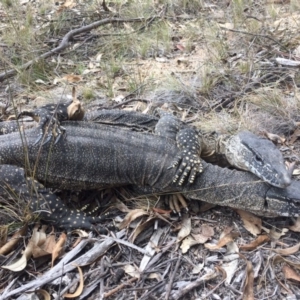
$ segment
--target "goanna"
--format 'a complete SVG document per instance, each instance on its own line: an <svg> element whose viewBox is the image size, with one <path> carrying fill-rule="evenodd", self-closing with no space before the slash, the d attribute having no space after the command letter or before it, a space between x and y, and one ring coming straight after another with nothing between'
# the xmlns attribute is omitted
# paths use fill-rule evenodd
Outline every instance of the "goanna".
<svg viewBox="0 0 300 300"><path fill-rule="evenodd" d="M44 145L34 144L38 130L33 128L25 132L22 140L19 133L11 133L9 139L5 136L0 136L0 164L8 164L32 169L35 178L47 187L53 187L63 189L82 190L131 185L145 190L152 193L167 193L180 192L193 199L248 210L257 214L269 216L298 216L300 200L300 183L295 181L288 187L284 189L272 187L258 179L255 175L245 172L221 168L203 162L203 172L197 175L193 184L180 186L172 181L178 169L170 167L175 157L179 156L181 152L174 141L170 139L150 134L130 131L115 127L83 122L64 122L68 134L66 139L61 139L59 143L50 142ZM92 220L82 221L80 213L76 212L76 216L69 215L64 223L64 227L90 227ZM58 202L54 206L49 202L50 213L47 220L60 218L66 216L57 209ZM5 178L4 172L0 177Z"/></svg>

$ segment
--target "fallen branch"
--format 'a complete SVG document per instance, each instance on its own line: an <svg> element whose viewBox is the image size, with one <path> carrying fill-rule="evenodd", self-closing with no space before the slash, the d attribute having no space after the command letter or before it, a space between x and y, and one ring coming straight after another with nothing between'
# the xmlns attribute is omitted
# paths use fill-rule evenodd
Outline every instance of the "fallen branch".
<svg viewBox="0 0 300 300"><path fill-rule="evenodd" d="M11 69L0 74L0 82L1 82L8 78L12 77L17 74L18 71L26 69L36 62L41 59L45 59L55 54L61 53L62 51L66 49L69 45L70 40L76 35L89 31L98 27L104 25L111 23L118 23L135 22L152 21L159 16L155 16L147 19L143 18L126 19L116 18L108 18L98 21L94 22L90 24L70 31L64 36L62 40L58 46L32 60L31 60L26 63L22 65L17 69Z"/></svg>
<svg viewBox="0 0 300 300"><path fill-rule="evenodd" d="M12 296L29 290L33 290L40 289L44 285L65 274L75 269L77 265L80 266L84 266L90 264L102 255L115 243L113 239L107 237L101 242L96 242L92 248L88 251L74 260L75 261L69 261L81 251L90 240L90 239L83 240L73 249L55 266L43 275L30 282L19 287L5 294L0 296L0 300L7 299ZM125 233L125 229L116 234L118 238L122 238Z"/></svg>

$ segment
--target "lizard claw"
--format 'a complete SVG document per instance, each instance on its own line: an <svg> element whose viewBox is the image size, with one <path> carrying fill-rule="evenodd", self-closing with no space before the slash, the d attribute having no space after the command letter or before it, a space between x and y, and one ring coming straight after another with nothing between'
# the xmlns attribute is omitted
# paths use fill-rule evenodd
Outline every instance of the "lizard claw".
<svg viewBox="0 0 300 300"><path fill-rule="evenodd" d="M61 127L57 128L57 133L56 138L54 144L57 144L62 136L63 135L65 134L66 130L64 127L60 126Z"/></svg>
<svg viewBox="0 0 300 300"><path fill-rule="evenodd" d="M177 193L179 194L175 194L167 196L166 197L165 201L166 199L167 204L169 207L173 212L173 213L178 214L179 217L181 217L181 212L180 212L182 208L187 212L189 211L187 203L185 199L181 193Z"/></svg>
<svg viewBox="0 0 300 300"><path fill-rule="evenodd" d="M172 165L173 168L178 167L173 178L173 182L176 183L176 181L180 187L187 179L189 183L193 183L197 174L203 171L203 167L200 160L201 146L199 139L198 133L192 128L187 128L180 130L176 138L178 147L181 151L177 156L173 162Z"/></svg>
<svg viewBox="0 0 300 300"><path fill-rule="evenodd" d="M43 141L42 145L44 145L48 143L52 138L52 133L49 133L45 138Z"/></svg>
<svg viewBox="0 0 300 300"><path fill-rule="evenodd" d="M172 164L172 168L177 167L177 170L173 178L174 183L178 182L178 185L182 185L187 178L189 183L193 183L197 174L197 173L201 173L203 171L203 167L201 163L201 161L198 155L194 154L190 151L184 150L181 154L177 156Z"/></svg>

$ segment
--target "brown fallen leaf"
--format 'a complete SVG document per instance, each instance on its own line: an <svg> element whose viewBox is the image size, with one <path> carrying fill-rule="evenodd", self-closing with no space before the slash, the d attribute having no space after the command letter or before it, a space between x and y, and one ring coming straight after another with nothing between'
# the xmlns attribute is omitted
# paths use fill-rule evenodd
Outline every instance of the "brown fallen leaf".
<svg viewBox="0 0 300 300"><path fill-rule="evenodd" d="M32 241L30 240L27 246L24 251L22 256L16 261L12 264L7 266L2 266L2 268L15 272L17 272L21 271L27 266L27 262L29 258L30 258L32 254L32 250L34 246Z"/></svg>
<svg viewBox="0 0 300 300"><path fill-rule="evenodd" d="M290 138L289 142L290 144L294 144L297 139L299 138L300 134L300 130L298 127L294 132Z"/></svg>
<svg viewBox="0 0 300 300"><path fill-rule="evenodd" d="M174 46L179 50L182 51L186 50L185 49L185 48L182 44L178 43Z"/></svg>
<svg viewBox="0 0 300 300"><path fill-rule="evenodd" d="M210 238L214 235L214 228L210 226L207 224L202 224L201 227L200 226L202 236L204 236Z"/></svg>
<svg viewBox="0 0 300 300"><path fill-rule="evenodd" d="M47 226L45 225L44 224L40 230L39 229L39 224L36 224L33 230L33 234L32 235L31 240L34 246L40 246L45 243L46 239L46 235L45 230L46 232Z"/></svg>
<svg viewBox="0 0 300 300"><path fill-rule="evenodd" d="M282 249L269 249L277 253L278 254L285 256L287 256L293 254L294 254L299 251L300 247L300 243L299 243L294 246L288 248Z"/></svg>
<svg viewBox="0 0 300 300"><path fill-rule="evenodd" d="M82 269L78 266L76 266L78 270L79 274L80 281L78 287L76 291L72 294L68 293L66 295L65 293L63 297L68 298L73 298L77 297L81 295L84 287L84 281Z"/></svg>
<svg viewBox="0 0 300 300"><path fill-rule="evenodd" d="M188 237L184 238L181 244L180 249L181 249L183 254L187 253L187 252L190 248L191 246L199 244L201 242L196 241L192 236L186 236Z"/></svg>
<svg viewBox="0 0 300 300"><path fill-rule="evenodd" d="M72 246L72 248L74 248L81 242L83 238L87 238L89 236L87 232L83 230L77 229L75 231L74 229L71 233L75 235L78 235L78 237L75 241Z"/></svg>
<svg viewBox="0 0 300 300"><path fill-rule="evenodd" d="M248 244L242 245L239 248L244 251L251 251L255 249L260 245L270 240L270 238L266 235L259 235L255 240Z"/></svg>
<svg viewBox="0 0 300 300"><path fill-rule="evenodd" d="M63 248L65 244L67 239L67 235L63 232L60 236L60 237L54 248L52 252L52 258L51 267L53 267L55 259L59 257L61 254L63 250Z"/></svg>
<svg viewBox="0 0 300 300"><path fill-rule="evenodd" d="M123 229L130 225L130 223L137 219L138 218L142 216L149 215L145 210L141 209L135 209L133 210L132 210L126 215L124 219L119 225L119 229Z"/></svg>
<svg viewBox="0 0 300 300"><path fill-rule="evenodd" d="M285 235L288 231L288 229L287 228L283 228L281 231L281 232L276 231L273 227L271 230L269 230L268 234L271 239L274 240L278 240L282 237L281 236ZM266 231L266 230L263 226L262 228Z"/></svg>
<svg viewBox="0 0 300 300"><path fill-rule="evenodd" d="M294 280L300 282L300 275L293 269L289 266L287 265L285 265L282 267L282 271L286 279Z"/></svg>
<svg viewBox="0 0 300 300"><path fill-rule="evenodd" d="M127 274L132 277L136 278L140 278L140 273L137 267L129 264L127 266L126 264L123 268L126 274Z"/></svg>
<svg viewBox="0 0 300 300"><path fill-rule="evenodd" d="M46 236L46 239L44 243L39 246L35 245L35 246L32 253L33 257L35 258L47 255L51 255L54 249L56 244L54 232L52 231L51 233Z"/></svg>
<svg viewBox="0 0 300 300"><path fill-rule="evenodd" d="M186 213L183 217L181 225L181 228L178 233L177 238L177 243L184 239L186 237L191 233L191 219Z"/></svg>
<svg viewBox="0 0 300 300"><path fill-rule="evenodd" d="M63 4L58 7L57 12L57 13L61 13L63 10L70 9L76 6L76 2L75 4L74 0L66 0Z"/></svg>
<svg viewBox="0 0 300 300"><path fill-rule="evenodd" d="M244 226L249 232L255 236L261 232L261 227L262 223L261 219L257 217L253 214L252 213L237 209L235 211L239 214L244 224Z"/></svg>
<svg viewBox="0 0 300 300"><path fill-rule="evenodd" d="M80 82L82 79L82 77L78 75L68 74L69 75L65 75L62 79L70 83Z"/></svg>
<svg viewBox="0 0 300 300"><path fill-rule="evenodd" d="M159 214L169 214L173 211L169 210L165 210L160 208L155 208L155 206L152 210L155 212Z"/></svg>
<svg viewBox="0 0 300 300"><path fill-rule="evenodd" d="M235 275L239 265L239 259L240 259L238 247L234 241L231 241L227 243L227 249L226 253L223 258L222 266L223 270L226 272L226 276L225 283L230 284L234 275Z"/></svg>
<svg viewBox="0 0 300 300"><path fill-rule="evenodd" d="M41 295L42 299L45 300L51 300L51 298L50 294L46 291L42 289L39 290L38 291L37 289L36 294Z"/></svg>
<svg viewBox="0 0 300 300"><path fill-rule="evenodd" d="M295 223L291 226L289 226L289 229L295 232L300 232L300 217L298 217Z"/></svg>
<svg viewBox="0 0 300 300"><path fill-rule="evenodd" d="M3 255L7 254L8 253L13 250L16 244L21 240L22 240L21 237L23 237L27 231L27 225L26 223L23 227L16 232L14 234L8 242L0 248L0 254Z"/></svg>
<svg viewBox="0 0 300 300"><path fill-rule="evenodd" d="M214 229L210 226L206 224L202 224L200 228L200 233L192 233L191 235L194 239L196 241L201 244L204 244L208 240L215 234Z"/></svg>
<svg viewBox="0 0 300 300"><path fill-rule="evenodd" d="M204 244L205 247L211 250L217 250L221 248L231 242L237 237L239 236L239 233L235 232L232 232L224 236L218 241L217 245L209 243Z"/></svg>
<svg viewBox="0 0 300 300"><path fill-rule="evenodd" d="M278 136L280 135L270 133L265 131L263 132L266 137L273 142L277 144L283 144L285 142L285 138Z"/></svg>
<svg viewBox="0 0 300 300"><path fill-rule="evenodd" d="M156 219L152 218L148 220L147 221L142 223L137 226L129 238L129 241L133 244L138 235L150 227L153 226L155 220Z"/></svg>
<svg viewBox="0 0 300 300"><path fill-rule="evenodd" d="M252 263L249 261L247 261L247 270L245 284L243 294L243 300L254 300L254 275Z"/></svg>
<svg viewBox="0 0 300 300"><path fill-rule="evenodd" d="M298 263L294 261L289 260L285 258L278 254L277 254L273 257L272 262L272 263L274 266L279 263L284 262L289 265L296 269L300 270L300 263Z"/></svg>

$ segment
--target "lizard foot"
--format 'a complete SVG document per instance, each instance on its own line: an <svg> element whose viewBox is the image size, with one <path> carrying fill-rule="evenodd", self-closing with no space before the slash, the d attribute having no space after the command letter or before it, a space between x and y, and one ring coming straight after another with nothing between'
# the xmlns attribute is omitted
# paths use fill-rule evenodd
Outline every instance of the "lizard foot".
<svg viewBox="0 0 300 300"><path fill-rule="evenodd" d="M197 173L201 173L203 171L203 167L200 160L199 155L195 154L194 154L190 151L186 149L184 150L183 150L181 154L177 156L172 164L173 168L177 167L177 170L173 179L174 183L178 182L178 185L182 185L186 179L187 177L189 183L193 183L197 174Z"/></svg>
<svg viewBox="0 0 300 300"><path fill-rule="evenodd" d="M37 122L38 122L38 128L40 129L40 133L37 139L34 143L34 144L38 144L42 139L43 141L43 145L47 143L51 140L54 135L55 139L55 144L56 144L64 133L65 132L65 128L60 125L60 123L54 116L50 111L45 108L40 108L33 111L25 111L21 112L18 116L18 119L24 116L28 116L32 118Z"/></svg>
<svg viewBox="0 0 300 300"><path fill-rule="evenodd" d="M173 167L177 167L177 170L173 179L173 183L174 182L181 186L188 177L188 183L193 183L197 174L198 173L203 171L203 167L200 160L201 146L199 141L199 137L197 131L193 128L184 128L178 133L176 139L178 148L181 150L179 155L175 159L172 165Z"/></svg>

